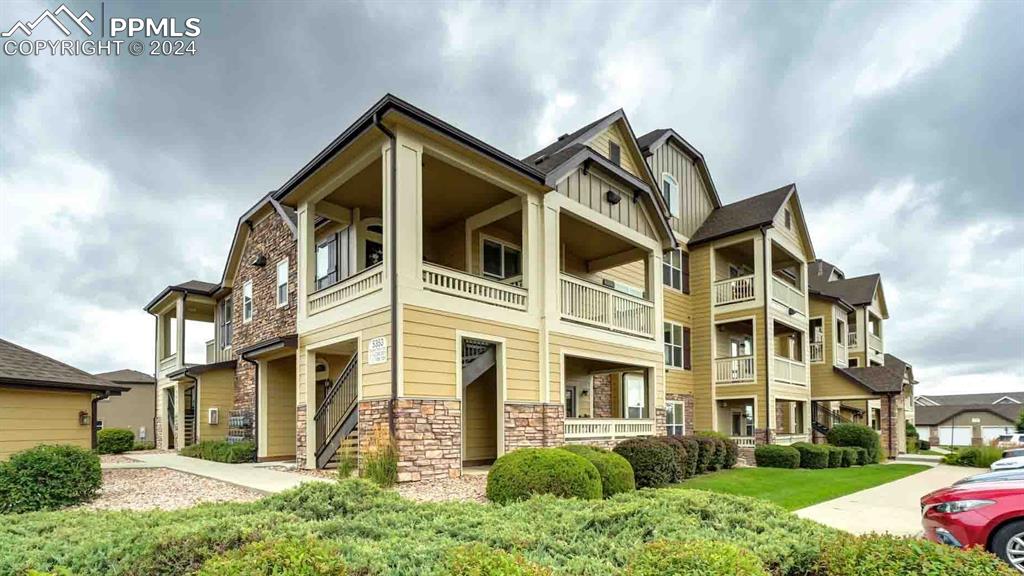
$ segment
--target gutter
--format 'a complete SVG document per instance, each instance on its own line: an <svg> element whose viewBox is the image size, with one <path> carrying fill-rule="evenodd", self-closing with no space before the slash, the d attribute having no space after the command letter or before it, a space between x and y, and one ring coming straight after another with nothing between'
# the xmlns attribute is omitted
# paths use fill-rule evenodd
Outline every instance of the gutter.
<svg viewBox="0 0 1024 576"><path fill-rule="evenodd" d="M158 401L160 393L159 382L159 352L154 352L154 370L153 374L154 380L154 393L153 404L154 408L152 424L152 432L154 448L160 448L157 444L157 428L158 406ZM151 314L154 318L154 349L159 339L159 317L155 315Z"/></svg>
<svg viewBox="0 0 1024 576"><path fill-rule="evenodd" d="M390 188L391 194L389 212L390 224L388 232L389 254L385 257L390 260L390 323L391 367L391 392L388 411L388 422L390 437L394 442L396 438L396 427L395 406L398 394L397 334L398 330L398 321L397 240L397 140L395 134L383 124L379 115L376 112L373 116L373 124L390 139Z"/></svg>
<svg viewBox="0 0 1024 576"><path fill-rule="evenodd" d="M96 418L98 409L97 405L99 401L105 400L111 396L110 391L105 391L100 396L94 397L91 401L91 409L90 420L91 434L90 438L91 444L91 448L95 449L97 446L97 439Z"/></svg>

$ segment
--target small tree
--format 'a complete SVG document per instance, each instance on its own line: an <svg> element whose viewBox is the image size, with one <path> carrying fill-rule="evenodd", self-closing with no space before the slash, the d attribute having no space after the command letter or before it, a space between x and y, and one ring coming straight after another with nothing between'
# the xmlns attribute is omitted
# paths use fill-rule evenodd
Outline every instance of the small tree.
<svg viewBox="0 0 1024 576"><path fill-rule="evenodd" d="M1022 409L1019 414L1017 424L1017 431L1023 433L1024 433L1024 409Z"/></svg>

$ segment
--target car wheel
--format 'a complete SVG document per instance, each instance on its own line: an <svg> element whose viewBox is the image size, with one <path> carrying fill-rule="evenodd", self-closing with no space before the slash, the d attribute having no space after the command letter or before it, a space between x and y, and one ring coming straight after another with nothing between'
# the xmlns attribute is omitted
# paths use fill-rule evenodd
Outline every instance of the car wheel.
<svg viewBox="0 0 1024 576"><path fill-rule="evenodd" d="M1018 571L1024 574L1024 520L1017 520L1006 525L999 529L992 538L992 551Z"/></svg>

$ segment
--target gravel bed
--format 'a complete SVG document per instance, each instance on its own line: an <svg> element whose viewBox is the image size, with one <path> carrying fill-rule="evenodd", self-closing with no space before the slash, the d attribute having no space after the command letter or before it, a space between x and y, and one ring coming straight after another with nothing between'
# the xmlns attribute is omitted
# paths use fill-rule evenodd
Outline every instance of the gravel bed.
<svg viewBox="0 0 1024 576"><path fill-rule="evenodd" d="M201 503L214 502L250 502L262 498L264 494L253 490L214 480L163 468L147 469L115 469L103 471L103 485L96 499L75 508L85 510L150 510L154 509L171 510L191 507Z"/></svg>
<svg viewBox="0 0 1024 576"><path fill-rule="evenodd" d="M125 454L103 454L99 456L101 464L139 463L140 461L129 457Z"/></svg>
<svg viewBox="0 0 1024 576"><path fill-rule="evenodd" d="M264 468L277 471L296 473L311 477L334 480L338 477L336 470L330 469L309 469L296 467L292 465L282 465L278 466L269 466Z"/></svg>
<svg viewBox="0 0 1024 576"><path fill-rule="evenodd" d="M395 489L401 496L410 500L424 502L463 501L484 503L488 502L485 495L486 483L487 479L485 475L464 475L463 477L454 479L446 479L399 484Z"/></svg>

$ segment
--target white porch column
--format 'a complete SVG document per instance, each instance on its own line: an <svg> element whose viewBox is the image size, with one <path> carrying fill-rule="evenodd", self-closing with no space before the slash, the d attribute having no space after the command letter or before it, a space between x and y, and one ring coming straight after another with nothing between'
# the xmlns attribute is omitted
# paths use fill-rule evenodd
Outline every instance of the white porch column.
<svg viewBox="0 0 1024 576"><path fill-rule="evenodd" d="M299 205L297 212L298 227L297 254L298 258L297 279L297 315L300 322L307 317L308 295L314 291L316 266L315 241L315 204L304 202Z"/></svg>
<svg viewBox="0 0 1024 576"><path fill-rule="evenodd" d="M176 323L177 329L176 338L177 368L182 368L185 364L185 298L182 296L176 300Z"/></svg>

